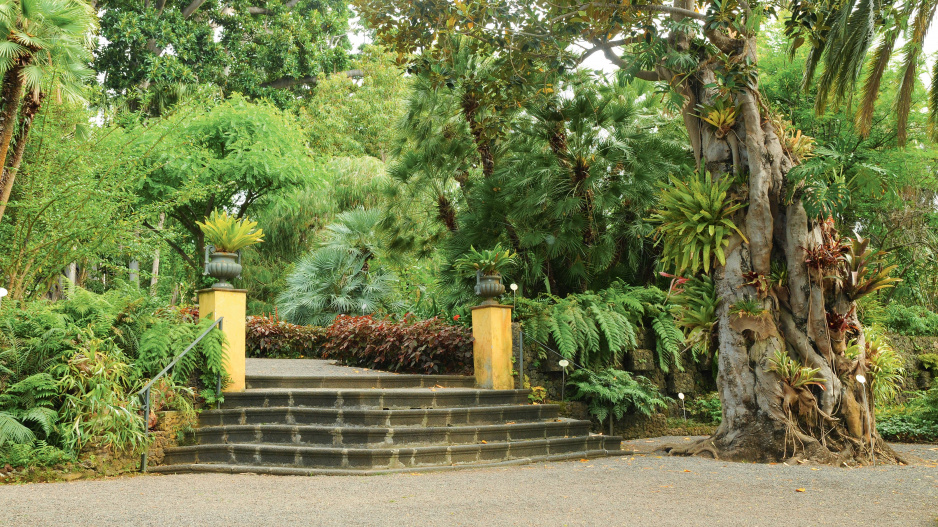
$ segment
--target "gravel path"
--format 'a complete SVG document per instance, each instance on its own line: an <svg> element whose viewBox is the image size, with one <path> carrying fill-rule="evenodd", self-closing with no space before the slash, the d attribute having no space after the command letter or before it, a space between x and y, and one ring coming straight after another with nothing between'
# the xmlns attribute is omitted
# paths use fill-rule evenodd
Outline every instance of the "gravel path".
<svg viewBox="0 0 938 527"><path fill-rule="evenodd" d="M938 514L938 455L915 466L888 466L855 469L734 463L698 458L669 458L649 454L604 459L432 473L360 477L284 477L210 474L163 476L156 475L65 483L0 486L0 524L13 526L40 525L188 525L211 526L259 525L498 526L620 525L677 526L714 525L767 526L788 525L935 526ZM653 445L641 440L627 444Z"/></svg>

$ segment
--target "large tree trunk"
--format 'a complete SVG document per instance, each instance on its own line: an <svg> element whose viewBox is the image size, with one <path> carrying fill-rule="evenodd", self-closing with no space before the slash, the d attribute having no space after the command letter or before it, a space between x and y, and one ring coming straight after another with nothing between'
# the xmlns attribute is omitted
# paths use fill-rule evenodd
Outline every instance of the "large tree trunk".
<svg viewBox="0 0 938 527"><path fill-rule="evenodd" d="M698 134L695 148L699 163L717 177L748 176L747 183L733 186L737 199L749 205L733 218L749 242L735 234L726 250L726 264L713 270L717 295L721 299L716 330L719 341L718 382L724 420L712 437L688 448L674 447L669 450L676 454L706 454L723 459L753 461L776 461L792 458L839 464L867 463L874 460L896 462L899 458L876 433L870 388L857 382L856 375L866 373L863 329L832 335L828 328L827 313L848 314L859 329L850 299L826 276L831 272L818 272L805 265L806 250L824 243L827 224L808 218L799 200L787 205L786 175L793 161L785 151L756 89L744 88L729 95L740 108L733 130L724 135L700 119L693 105L685 109L685 123L690 134ZM802 364L820 370L824 386L793 387L771 368L771 359L781 350ZM788 289L783 296L777 288L760 295L747 272L769 277L773 261L788 267ZM718 92L704 86L715 82L713 71L706 64L684 88L689 100L711 103ZM729 313L734 302L747 298L759 298L765 314L763 319L744 320ZM851 361L844 356L844 343L849 337L859 343L860 357ZM751 38L734 51L755 61L755 38Z"/></svg>
<svg viewBox="0 0 938 527"><path fill-rule="evenodd" d="M17 125L16 119L23 88L23 81L21 73L25 65L24 59L18 59L13 67L4 74L0 97L2 97L2 111L0 111L0 167L5 167L10 144ZM4 170L0 176L0 221L1 221L11 194L15 172Z"/></svg>

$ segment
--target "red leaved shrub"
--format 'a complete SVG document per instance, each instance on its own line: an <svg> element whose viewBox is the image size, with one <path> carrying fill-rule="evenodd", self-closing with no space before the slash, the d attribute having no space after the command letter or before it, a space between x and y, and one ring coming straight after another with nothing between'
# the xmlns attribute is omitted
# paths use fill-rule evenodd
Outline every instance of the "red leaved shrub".
<svg viewBox="0 0 938 527"><path fill-rule="evenodd" d="M278 319L276 315L267 316L248 316L246 326L246 351L248 357L275 358L285 358L318 357L326 332L326 328L315 326L304 326L292 324Z"/></svg>
<svg viewBox="0 0 938 527"><path fill-rule="evenodd" d="M326 329L326 336L321 349L323 358L334 358L345 364L402 373L439 374L471 374L473 370L472 338L470 330L465 327L448 324L436 318L419 321L404 320L400 322L388 319L376 320L369 316L352 317L341 315Z"/></svg>

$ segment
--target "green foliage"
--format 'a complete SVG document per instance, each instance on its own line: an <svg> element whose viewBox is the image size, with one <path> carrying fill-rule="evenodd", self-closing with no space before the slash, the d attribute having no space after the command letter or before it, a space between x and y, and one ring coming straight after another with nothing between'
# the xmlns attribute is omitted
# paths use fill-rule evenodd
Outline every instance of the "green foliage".
<svg viewBox="0 0 938 527"><path fill-rule="evenodd" d="M74 456L41 440L14 444L5 447L0 446L0 466L9 465L14 468L27 467L46 467L75 462Z"/></svg>
<svg viewBox="0 0 938 527"><path fill-rule="evenodd" d="M901 356L894 350L885 334L874 328L866 328L864 332L866 341L866 347L867 375L876 405L887 405L898 397L904 381L905 372Z"/></svg>
<svg viewBox="0 0 938 527"><path fill-rule="evenodd" d="M456 270L464 272L470 273L474 276L476 272L481 271L483 275L494 275L510 269L516 264L516 254L512 254L510 250L503 248L500 244L496 244L494 248L489 250L477 250L471 246L468 252L454 261L453 266Z"/></svg>
<svg viewBox="0 0 938 527"><path fill-rule="evenodd" d="M917 356L922 369L930 370L934 373L938 373L938 353L927 353Z"/></svg>
<svg viewBox="0 0 938 527"><path fill-rule="evenodd" d="M262 229L255 229L257 223L244 218L237 218L223 210L220 214L216 208L205 222L196 222L205 237L206 242L212 244L217 252L234 253L244 248L264 241L264 234Z"/></svg>
<svg viewBox="0 0 938 527"><path fill-rule="evenodd" d="M252 316L248 317L246 328L246 352L249 357L272 358L289 358L294 359L308 357L318 357L321 353L320 348L325 340L326 329L318 326L310 326L294 325L279 319L273 314L268 316Z"/></svg>
<svg viewBox="0 0 938 527"><path fill-rule="evenodd" d="M574 388L571 398L575 400L587 400L589 412L601 422L611 415L620 420L626 412L635 411L644 415L650 415L657 410L666 407L668 399L662 395L652 383L643 377L633 377L627 372L608 367L598 372L582 369L571 373L568 384Z"/></svg>
<svg viewBox="0 0 938 527"><path fill-rule="evenodd" d="M731 305L729 310L730 314L740 317L753 317L751 318L761 317L765 311L760 302L756 299L747 296Z"/></svg>
<svg viewBox="0 0 938 527"><path fill-rule="evenodd" d="M883 267L882 260L886 253L882 251L873 252L869 247L869 240L857 235L855 239L850 239L846 251L842 257L845 267L845 275L841 282L845 292L851 299L855 300L878 290L893 287L901 279L889 277L889 274L896 269L897 265Z"/></svg>
<svg viewBox="0 0 938 527"><path fill-rule="evenodd" d="M656 335L656 348L659 368L666 372L673 368L683 371L680 359L683 336L665 304L665 295L655 287L632 288L621 282L615 282L609 287L600 291L569 295L564 298L543 294L534 299L518 299L518 317L526 333L543 342L553 341L561 354L584 365L599 368L621 365L624 353L635 348L638 342L637 332L648 324Z"/></svg>
<svg viewBox="0 0 938 527"><path fill-rule="evenodd" d="M812 385L823 386L825 381L819 369L802 366L798 361L791 359L784 350L777 350L774 356L769 359L769 366L767 371L772 371L779 375L780 379L794 389L804 389Z"/></svg>
<svg viewBox="0 0 938 527"><path fill-rule="evenodd" d="M722 407L718 392L713 392L708 394L704 394L694 397L688 399L685 404L687 413L694 419L704 423L717 425L722 422Z"/></svg>
<svg viewBox="0 0 938 527"><path fill-rule="evenodd" d="M713 279L706 275L692 278L682 285L683 290L673 297L673 302L679 306L676 316L677 324L684 332L685 341L696 358L709 354L713 339L712 338L713 327L717 320L716 310L721 300L716 296Z"/></svg>
<svg viewBox="0 0 938 527"><path fill-rule="evenodd" d="M876 427L878 433L886 440L904 442L922 442L933 443L938 440L938 422L925 419L911 415L907 415L897 412L890 412L877 416Z"/></svg>
<svg viewBox="0 0 938 527"><path fill-rule="evenodd" d="M209 83L228 92L239 92L255 98L267 98L285 106L295 104L298 98L310 96L319 76L346 69L350 45L346 36L350 11L346 3L327 0L302 0L290 3L208 2L169 1L158 5L119 0L100 2L102 40L96 53L95 68L104 74L104 85L112 97L124 98L131 107L142 106L153 113L165 109L166 104L155 104L161 100L175 101L174 92L185 92L185 87L200 83Z"/></svg>
<svg viewBox="0 0 938 527"><path fill-rule="evenodd" d="M938 336L938 314L922 307L905 306L898 303L890 303L885 308L885 324L890 330L903 335L920 336Z"/></svg>
<svg viewBox="0 0 938 527"><path fill-rule="evenodd" d="M100 295L72 286L66 299L57 302L39 301L29 303L5 302L0 310L0 412L0 443L31 444L35 437L75 455L92 448L136 451L144 447L140 397L136 394L148 377L160 370L211 323L210 319L196 323L182 310L159 308L158 301L134 288L115 289ZM214 401L216 376L222 369L224 335L215 329L205 337L197 348L178 363L172 373L178 381L160 384L157 400L191 412L191 391L186 385L191 376L199 374L199 386L211 387L202 394Z"/></svg>
<svg viewBox="0 0 938 527"><path fill-rule="evenodd" d="M928 391L914 393L912 398L904 405L892 407L878 412L876 426L878 431L884 438L895 441L932 442L938 441L938 383L934 383Z"/></svg>
<svg viewBox="0 0 938 527"><path fill-rule="evenodd" d="M732 183L731 178L723 177L714 181L711 173L692 174L686 182L672 177L672 186L663 188L660 202L650 220L658 224L656 236L664 243L662 261L674 267L680 272L688 271L694 273L700 271L709 272L712 261L725 265L724 248L729 245L729 238L734 232L746 239L731 219L733 214L745 206L729 197L729 190Z"/></svg>
<svg viewBox="0 0 938 527"><path fill-rule="evenodd" d="M135 183L138 196L147 205L152 215L163 212L174 221L173 228L180 235L181 241L170 245L195 269L201 269L200 261L204 250L203 234L197 223L209 211L216 209L232 210L237 218L242 218L254 208L257 202L274 193L292 188L302 181L310 168L310 156L303 140L303 132L293 116L266 103L252 103L239 96L233 96L221 103L193 103L179 107L165 118L148 120L131 126L131 130L155 129L165 134L165 147L145 156L139 161L150 169L146 176ZM306 177L307 184L316 183Z"/></svg>
<svg viewBox="0 0 938 527"><path fill-rule="evenodd" d="M89 447L102 448L112 448L117 451L137 451L145 446L143 427L145 422L140 414L141 405L138 398L134 396L135 389L140 387L132 373L132 369L125 357L112 341L99 339L92 334L83 334L83 339L70 356L63 357L67 362L56 365L51 372L57 379L64 401L61 409L63 444L68 451L79 452Z"/></svg>
<svg viewBox="0 0 938 527"><path fill-rule="evenodd" d="M299 325L328 325L338 314L368 314L380 311L392 292L391 285L394 279L393 275L381 268L366 267L367 260L344 250L332 248L319 248L301 258L292 272L287 278L286 287L277 300L279 311L286 320Z"/></svg>

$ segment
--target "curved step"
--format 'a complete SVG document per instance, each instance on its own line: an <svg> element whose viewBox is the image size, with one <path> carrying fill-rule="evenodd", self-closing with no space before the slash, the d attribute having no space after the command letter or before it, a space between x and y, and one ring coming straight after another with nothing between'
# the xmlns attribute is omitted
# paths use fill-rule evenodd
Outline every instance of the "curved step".
<svg viewBox="0 0 938 527"><path fill-rule="evenodd" d="M456 388L412 388L408 389L253 389L242 392L224 393L223 408L234 408L286 406L338 408L422 408L506 405L527 403L528 390L487 390Z"/></svg>
<svg viewBox="0 0 938 527"><path fill-rule="evenodd" d="M588 435L590 422L563 419L555 421L472 426L412 427L399 428L377 427L344 427L289 425L242 425L211 427L202 427L195 432L198 444L251 443L308 445L343 447L387 447L407 445L428 445L479 444L489 442L505 442L583 436Z"/></svg>
<svg viewBox="0 0 938 527"><path fill-rule="evenodd" d="M200 413L200 426L248 425L267 424L398 427L407 426L447 426L491 424L513 422L528 422L557 418L559 414L559 405L518 405L514 406L491 406L384 410L380 409L278 407L207 410Z"/></svg>
<svg viewBox="0 0 938 527"><path fill-rule="evenodd" d="M288 375L250 375L246 377L246 388L251 389L288 388L292 389L301 388L331 388L354 389L387 388L475 388L475 380L474 376L438 375L383 374L379 375L314 376Z"/></svg>
<svg viewBox="0 0 938 527"><path fill-rule="evenodd" d="M592 450L571 453L513 459L506 461L445 465L441 465L387 469L323 469L280 466L244 465L216 463L210 464L182 464L155 466L150 468L151 472L172 474L187 473L217 473L234 474L249 473L273 475L312 476L320 475L329 476L364 476L410 472L431 472L477 468L487 468L519 465L538 462L552 462L586 458L591 459L602 457L633 454L633 451L619 450Z"/></svg>
<svg viewBox="0 0 938 527"><path fill-rule="evenodd" d="M214 463L236 465L287 466L297 468L324 469L347 469L366 470L407 468L429 466L487 463L595 451L619 450L621 438L606 436L579 436L581 437L543 439L526 441L463 445L440 445L396 448L367 448L363 449L260 444L223 444L199 445L169 448L165 450L164 464L171 465L210 464Z"/></svg>

